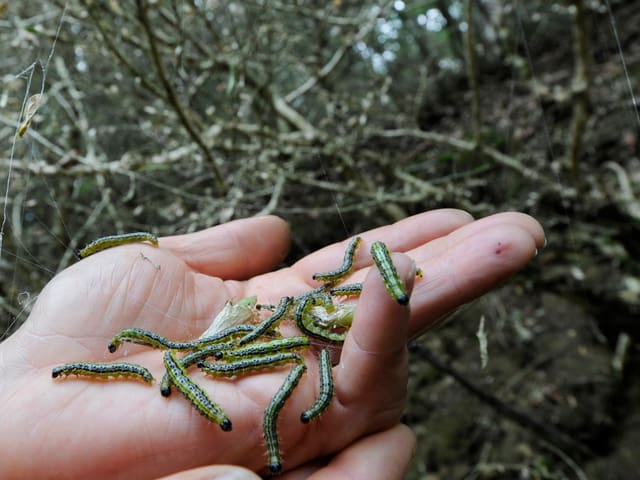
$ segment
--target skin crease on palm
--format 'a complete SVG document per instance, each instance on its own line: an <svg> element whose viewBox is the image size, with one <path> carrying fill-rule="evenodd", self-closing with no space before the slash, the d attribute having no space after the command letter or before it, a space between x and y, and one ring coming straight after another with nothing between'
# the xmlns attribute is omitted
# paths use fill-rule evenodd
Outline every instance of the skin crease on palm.
<svg viewBox="0 0 640 480"><path fill-rule="evenodd" d="M105 346L115 333L127 327L142 327L178 341L198 337L225 302L256 294L259 302L276 303L283 295L296 295L317 286L310 275L340 265L348 239L313 253L288 268L271 271L287 254L291 234L285 221L270 215L235 221L192 234L160 238L160 249L143 244L125 245L92 255L60 273L43 289L26 323L0 345L0 478L156 478L166 474L176 478L211 478L231 472L238 478L257 478L245 470L213 465L238 465L264 474L266 458L261 424L263 411L289 370L282 368L233 380L211 380L194 370L193 377L229 415L234 429L227 433L198 414L175 390L169 400L160 396L157 381L151 387L140 382L50 378L53 366L74 361L129 361L148 367L158 381L163 373L162 352L131 344L110 355ZM362 478L401 478L411 457L414 439L410 431L398 423L405 403L408 365L407 342L432 327L440 317L486 292L523 267L544 244L544 231L532 217L517 213L501 213L475 221L462 211L447 209L423 213L362 234L364 242L355 257L355 270L349 281L366 281L353 324L334 370L335 396L328 411L308 426L301 423L298 415L312 404L319 388L316 352L305 353L308 371L280 414L279 429L285 478ZM409 308L396 304L388 295L367 251L376 239L388 244L400 276L412 292ZM281 331L286 335L295 334L295 328L283 324ZM424 270L424 278L413 279L416 265Z"/></svg>

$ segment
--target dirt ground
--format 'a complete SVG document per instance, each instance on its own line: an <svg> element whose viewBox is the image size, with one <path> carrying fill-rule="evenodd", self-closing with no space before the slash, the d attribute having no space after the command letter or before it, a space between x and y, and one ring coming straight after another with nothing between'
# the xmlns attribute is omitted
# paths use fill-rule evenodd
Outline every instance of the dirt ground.
<svg viewBox="0 0 640 480"><path fill-rule="evenodd" d="M640 382L634 371L638 361L637 351L632 351L621 369L613 368L614 348L599 329L597 320L581 307L552 292L531 292L520 286L507 286L468 307L453 321L426 335L411 347L411 372L408 404L405 419L418 436L417 450L408 479L628 479L637 478L640 467ZM494 408L427 361L425 352L430 352L488 395L515 409L533 421L565 434L586 450L563 444L509 418L500 406ZM486 368L482 369L479 343L475 333L484 314L489 359Z"/></svg>

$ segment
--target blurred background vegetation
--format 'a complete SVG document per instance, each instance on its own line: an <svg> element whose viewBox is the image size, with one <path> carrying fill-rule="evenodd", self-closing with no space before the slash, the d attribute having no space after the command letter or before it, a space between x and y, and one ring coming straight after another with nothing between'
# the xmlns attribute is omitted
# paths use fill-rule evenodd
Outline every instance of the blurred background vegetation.
<svg viewBox="0 0 640 480"><path fill-rule="evenodd" d="M333 1L109 0L0 0L0 182L3 198L2 243L0 261L0 333L10 334L26 317L44 283L73 261L73 249L104 234L143 230L165 235L190 232L237 218L273 212L291 223L295 243L289 261L346 236L429 209L451 207L466 209L478 217L506 210L525 211L545 225L549 246L510 283L458 313L458 318L412 344L410 400L405 419L420 437L410 479L494 479L637 478L640 465L640 378L634 372L640 365L639 179L640 4L632 0ZM488 365L483 369L476 332L481 322L488 345Z"/></svg>

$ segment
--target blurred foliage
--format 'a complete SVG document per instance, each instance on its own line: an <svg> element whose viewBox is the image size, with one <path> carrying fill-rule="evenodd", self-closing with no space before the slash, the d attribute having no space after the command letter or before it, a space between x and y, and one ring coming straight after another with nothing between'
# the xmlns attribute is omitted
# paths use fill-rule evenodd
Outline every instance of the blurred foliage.
<svg viewBox="0 0 640 480"><path fill-rule="evenodd" d="M638 155L639 116L633 91L638 92L640 45L637 35L640 7L631 0L543 2L488 0L472 2L471 18L465 18L465 2L428 0L382 2L337 0L331 2L176 0L33 0L26 2L0 2L0 134L4 146L0 160L2 184L6 185L5 225L0 262L0 295L4 325L16 327L26 316L38 291L56 272L70 264L74 247L105 234L147 229L162 235L190 232L233 219L271 212L290 221L295 240L291 259L345 236L428 209L457 206L480 216L511 209L531 213L545 224L550 246L516 282L518 297L549 291L584 307L601 339L601 346L611 354L621 332L640 337L637 316L640 306ZM26 99L41 92L45 98L24 137L15 138ZM561 478L545 472L537 456L527 478ZM472 54L476 61L476 89L465 66ZM469 21L474 24L471 52L464 47ZM517 478L477 472L468 478ZM478 101L479 118L471 118L471 102ZM480 122L479 142L473 142L475 122Z"/></svg>

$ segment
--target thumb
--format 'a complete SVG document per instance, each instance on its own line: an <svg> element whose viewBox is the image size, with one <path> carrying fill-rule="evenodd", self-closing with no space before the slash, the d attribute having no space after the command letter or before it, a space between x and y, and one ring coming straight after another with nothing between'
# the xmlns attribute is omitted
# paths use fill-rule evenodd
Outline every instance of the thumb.
<svg viewBox="0 0 640 480"><path fill-rule="evenodd" d="M176 473L162 478L162 480L260 480L259 476L247 469L239 467L226 465L211 466L201 467Z"/></svg>

